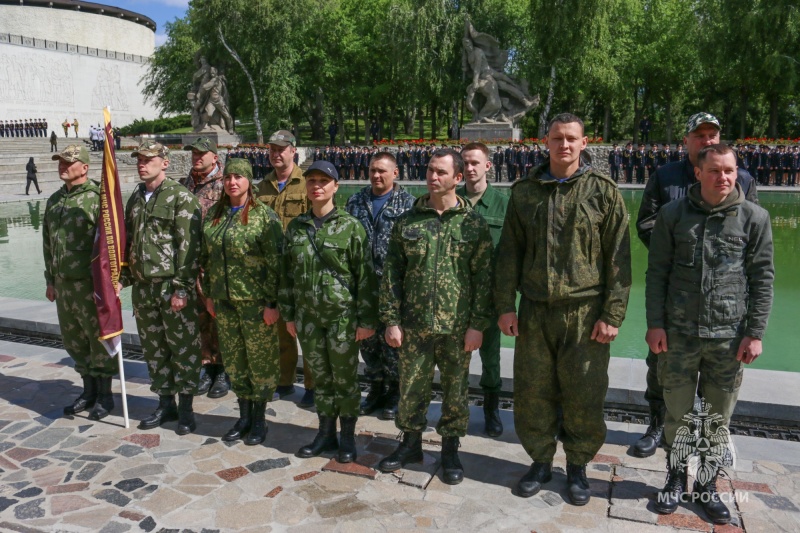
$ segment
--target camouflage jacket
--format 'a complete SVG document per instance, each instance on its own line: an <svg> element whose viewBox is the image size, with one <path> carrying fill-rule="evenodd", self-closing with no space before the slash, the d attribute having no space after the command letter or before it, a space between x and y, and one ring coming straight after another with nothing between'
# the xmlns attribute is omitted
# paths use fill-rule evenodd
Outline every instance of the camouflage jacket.
<svg viewBox="0 0 800 533"><path fill-rule="evenodd" d="M181 179L179 183L187 188L190 192L196 196L201 207L204 220L209 210L215 203L221 199L224 192L222 168L218 162L214 169L200 181L196 181L191 171L185 178Z"/></svg>
<svg viewBox="0 0 800 533"><path fill-rule="evenodd" d="M42 231L45 269L45 278L48 285L52 285L56 277L74 280L91 278L91 260L100 206L100 188L95 182L88 180L83 184L74 187L69 192L64 185L47 200Z"/></svg>
<svg viewBox="0 0 800 533"><path fill-rule="evenodd" d="M198 258L201 242L202 216L199 202L186 188L170 178L166 179L154 192L148 202L145 198L145 185L140 183L129 199L126 208L127 252L128 265L122 269L123 286L135 282L154 282L171 280L174 288L193 290L199 269Z"/></svg>
<svg viewBox="0 0 800 533"><path fill-rule="evenodd" d="M293 220L289 225L284 241L283 264L279 302L281 316L287 321L294 321L298 315L315 316L327 321L335 321L355 318L358 326L373 329L377 328L377 287L371 260L369 245L364 228L357 220L342 209L337 209L316 232L311 210ZM323 257L323 262L310 242L309 229L313 237L316 248Z"/></svg>
<svg viewBox="0 0 800 533"><path fill-rule="evenodd" d="M458 205L440 214L428 206L429 194L418 198L411 210L398 220L392 231L379 297L380 318L387 326L400 325L406 328L420 329L437 334L459 334L469 328L484 331L493 319L489 289L492 277L492 243L489 228L485 220L469 207L469 201L458 196Z"/></svg>
<svg viewBox="0 0 800 533"><path fill-rule="evenodd" d="M276 307L279 286L283 237L282 225L276 213L257 200L248 213L248 225L242 224L242 210L221 217L215 226L211 217L207 217L204 223L200 262L204 272L202 279L203 294L213 299L230 300L251 300L261 302L270 307Z"/></svg>
<svg viewBox="0 0 800 533"><path fill-rule="evenodd" d="M619 327L624 319L632 280L630 242L627 210L615 183L609 178L585 166L564 181L542 179L549 166L547 162L533 169L527 178L514 183L499 245L494 297L498 315L515 311L516 291L532 301L554 303L599 296L603 297L603 311L599 318L611 326Z"/></svg>
<svg viewBox="0 0 800 533"><path fill-rule="evenodd" d="M267 175L259 184L255 194L259 200L274 210L281 220L285 231L292 219L306 212L310 207L302 171L299 166L295 165L289 178L283 190L279 191L277 184L277 176L274 170Z"/></svg>
<svg viewBox="0 0 800 533"><path fill-rule="evenodd" d="M646 307L648 328L674 329L684 334L704 338L734 338L742 334L760 339L764 334L773 298L773 244L769 214L766 210L747 200L740 184L736 184L737 194L713 209L701 200L699 183L691 186L686 197L669 203L660 210L652 235L646 277Z"/></svg>
<svg viewBox="0 0 800 533"><path fill-rule="evenodd" d="M360 221L365 228L368 240L371 248L373 265L378 279L382 276L384 263L392 228L398 217L411 208L415 200L413 196L396 183L390 197L382 209L376 214L372 212L371 186L367 186L349 198L345 210Z"/></svg>

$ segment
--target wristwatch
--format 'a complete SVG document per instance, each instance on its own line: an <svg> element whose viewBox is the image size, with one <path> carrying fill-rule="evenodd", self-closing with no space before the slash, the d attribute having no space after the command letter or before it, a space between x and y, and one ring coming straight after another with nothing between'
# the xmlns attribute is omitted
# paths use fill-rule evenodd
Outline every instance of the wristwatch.
<svg viewBox="0 0 800 533"><path fill-rule="evenodd" d="M182 289L178 289L175 293L179 299L186 299L188 295L187 294L186 290Z"/></svg>

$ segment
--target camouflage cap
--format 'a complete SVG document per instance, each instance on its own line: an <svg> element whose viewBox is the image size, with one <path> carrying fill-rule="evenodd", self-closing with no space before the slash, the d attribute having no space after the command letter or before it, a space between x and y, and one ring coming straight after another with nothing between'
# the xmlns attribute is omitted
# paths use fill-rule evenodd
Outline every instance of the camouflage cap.
<svg viewBox="0 0 800 533"><path fill-rule="evenodd" d="M693 115L687 120L685 134L687 135L696 130L701 124L712 124L719 130L721 130L721 125L716 117L706 112L701 112Z"/></svg>
<svg viewBox="0 0 800 533"><path fill-rule="evenodd" d="M223 177L232 174L236 174L247 177L252 185L253 174L252 167L250 163L247 159L230 157L232 158L227 158L223 173Z"/></svg>
<svg viewBox="0 0 800 533"><path fill-rule="evenodd" d="M286 130L279 130L272 134L268 140L268 144L272 144L283 147L291 145L292 146L296 146L296 138L290 131Z"/></svg>
<svg viewBox="0 0 800 533"><path fill-rule="evenodd" d="M73 163L79 161L85 164L90 164L90 156L86 147L82 145L69 145L58 154L52 155L51 160L62 160L69 163Z"/></svg>
<svg viewBox="0 0 800 533"><path fill-rule="evenodd" d="M193 143L184 146L182 150L195 150L199 152L212 152L217 155L218 151L216 142L209 138L205 137L200 137L195 139Z"/></svg>
<svg viewBox="0 0 800 533"><path fill-rule="evenodd" d="M169 159L169 149L160 143L152 141L143 141L136 150L131 153L132 157L137 157L140 155L150 158L155 157L160 157L164 159Z"/></svg>

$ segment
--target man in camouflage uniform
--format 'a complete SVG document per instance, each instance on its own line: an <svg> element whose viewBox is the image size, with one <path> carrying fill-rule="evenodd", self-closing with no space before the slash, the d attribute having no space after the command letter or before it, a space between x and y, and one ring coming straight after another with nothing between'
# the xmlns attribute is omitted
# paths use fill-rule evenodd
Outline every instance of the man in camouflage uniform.
<svg viewBox="0 0 800 533"><path fill-rule="evenodd" d="M66 350L75 362L75 369L83 380L83 392L74 402L64 408L64 415L72 415L91 408L89 418L98 420L107 416L114 406L111 390L111 380L116 371L115 359L111 358L99 340L99 326L95 304L91 265L91 259L100 207L100 188L88 178L90 155L84 146L71 145L51 158L59 162L59 177L65 184L47 200L42 232L45 269L46 297L57 304L57 311L63 342Z"/></svg>
<svg viewBox="0 0 800 533"><path fill-rule="evenodd" d="M309 206L304 177L301 168L293 163L296 152L296 140L293 134L286 130L279 130L271 135L269 141L269 158L273 169L259 184L256 190L257 198L275 211L282 221L285 231L293 219L307 211ZM287 333L285 320L281 317L278 323L278 330L281 347L281 375L276 391L281 398L294 393L294 384L297 370L298 354L297 340ZM298 404L302 407L310 407L314 405L314 381L304 356L303 361L305 394Z"/></svg>
<svg viewBox="0 0 800 533"><path fill-rule="evenodd" d="M125 285L133 285L132 302L141 343L151 379L151 390L160 396L158 408L138 425L140 429L152 429L167 421L178 419L177 435L189 434L196 428L192 406L193 395L197 392L201 360L195 287L199 271L198 260L201 236L202 214L199 202L186 188L165 175L169 162L169 150L159 143L145 141L131 154L138 159L137 169L142 182L131 195L126 206L127 252L128 265L123 268L121 282ZM174 403L176 392L179 396L179 404Z"/></svg>
<svg viewBox="0 0 800 533"><path fill-rule="evenodd" d="M492 240L487 222L471 208L467 199L456 195L456 187L462 180L465 165L459 153L450 148L433 151L427 170L427 185L429 193L419 198L414 205L394 226L390 240L379 297L380 318L386 326L386 342L400 351L400 403L395 425L404 432L403 440L395 451L379 463L383 472L397 471L408 463L422 461L421 433L427 426L427 415L435 366L439 367L443 398L437 431L442 437L443 481L448 484L459 484L463 479L463 468L458 457L459 438L466 435L469 412L467 395L470 354L481 346L483 335L493 317L488 287L492 277Z"/></svg>
<svg viewBox="0 0 800 533"><path fill-rule="evenodd" d="M464 187L458 189L457 194L469 201L473 209L485 219L489 227L494 248L498 245L509 198L488 183L487 174L492 165L489 159L489 149L482 143L468 143L460 153L465 164ZM484 403L483 407L485 423L484 432L491 437L500 437L504 431L499 412L499 402L502 385L500 370L501 333L494 316L483 335L483 341L479 350L482 366L480 385L484 395ZM494 262L498 261L495 255Z"/></svg>
<svg viewBox="0 0 800 533"><path fill-rule="evenodd" d="M626 206L614 182L581 162L581 152L588 146L581 119L565 112L552 119L548 132L549 159L513 187L498 249L504 268L495 275L495 305L500 316L499 325L504 334L517 337L514 361L515 403L515 428L522 444L534 463L517 485L517 494L526 498L536 494L551 477L551 467L559 433L566 455L569 499L575 505L585 505L591 497L585 467L604 443L606 428L602 411L608 385L609 343L615 339L625 314L631 283L630 246ZM518 320L516 310L517 289L522 293ZM559 408L563 414L563 428L558 427Z"/></svg>
<svg viewBox="0 0 800 533"><path fill-rule="evenodd" d="M687 151L687 158L660 167L645 187L636 223L638 237L649 250L651 234L659 211L665 205L686 195L689 187L696 182L696 167L699 154L702 148L719 142L721 126L717 118L708 113L701 112L691 116L686 123L684 141ZM649 350L646 360L647 366L645 400L649 403L650 413L650 423L644 435L633 445L631 450L634 455L640 457L653 456L662 439L666 409L663 398L663 392L657 376L658 357ZM737 179L743 190L747 200L758 204L757 192L755 181L744 168L738 168Z"/></svg>
<svg viewBox="0 0 800 533"><path fill-rule="evenodd" d="M209 138L199 137L191 144L184 146L184 150L192 152L192 167L188 175L179 182L198 198L201 208L204 221L209 210L223 195L223 175L218 159L217 144ZM197 305L203 368L200 375L198 395L207 394L209 398L220 398L225 396L229 389L229 378L225 371L219 348L219 341L217 325L206 309L205 298L199 282ZM201 268L201 280L203 275Z"/></svg>
<svg viewBox="0 0 800 533"><path fill-rule="evenodd" d="M371 184L349 198L346 207L347 212L358 219L365 228L371 252L371 259L379 284L382 277L384 264L392 228L397 219L413 205L415 198L394 181L398 176L398 168L393 155L388 152L379 152L371 160L369 173ZM399 395L398 352L386 343L384 325L379 325L376 334L361 342L361 354L365 364L365 377L370 383L370 390L360 407L360 414L366 415L382 407L381 419L394 419L397 414Z"/></svg>
<svg viewBox="0 0 800 533"><path fill-rule="evenodd" d="M703 401L701 411L709 422L702 425L701 439L724 446L730 443L728 425L735 406L743 374L743 364L751 364L762 352L762 341L773 299L773 246L769 213L746 199L742 186L737 181L737 165L733 150L726 145L716 144L703 148L697 156L695 170L697 182L690 186L685 197L669 203L660 210L651 236L646 279L647 344L658 359L658 375L667 409L664 444L668 454L668 478L655 504L657 512L668 514L674 512L684 497L687 458L696 452L690 424L698 380L702 387ZM695 477L692 501L699 501L709 517L716 525L730 522L730 512L718 496L716 488L717 470L726 455L712 452L701 453L701 466Z"/></svg>

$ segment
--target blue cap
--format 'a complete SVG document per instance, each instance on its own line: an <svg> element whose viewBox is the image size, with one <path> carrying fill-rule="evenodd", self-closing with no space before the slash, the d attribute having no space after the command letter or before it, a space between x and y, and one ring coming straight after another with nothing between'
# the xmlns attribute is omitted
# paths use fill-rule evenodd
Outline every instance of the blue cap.
<svg viewBox="0 0 800 533"><path fill-rule="evenodd" d="M339 177L338 173L335 168L330 162L322 160L316 160L303 174L304 177L309 175L312 171L318 171L326 175L338 183Z"/></svg>

